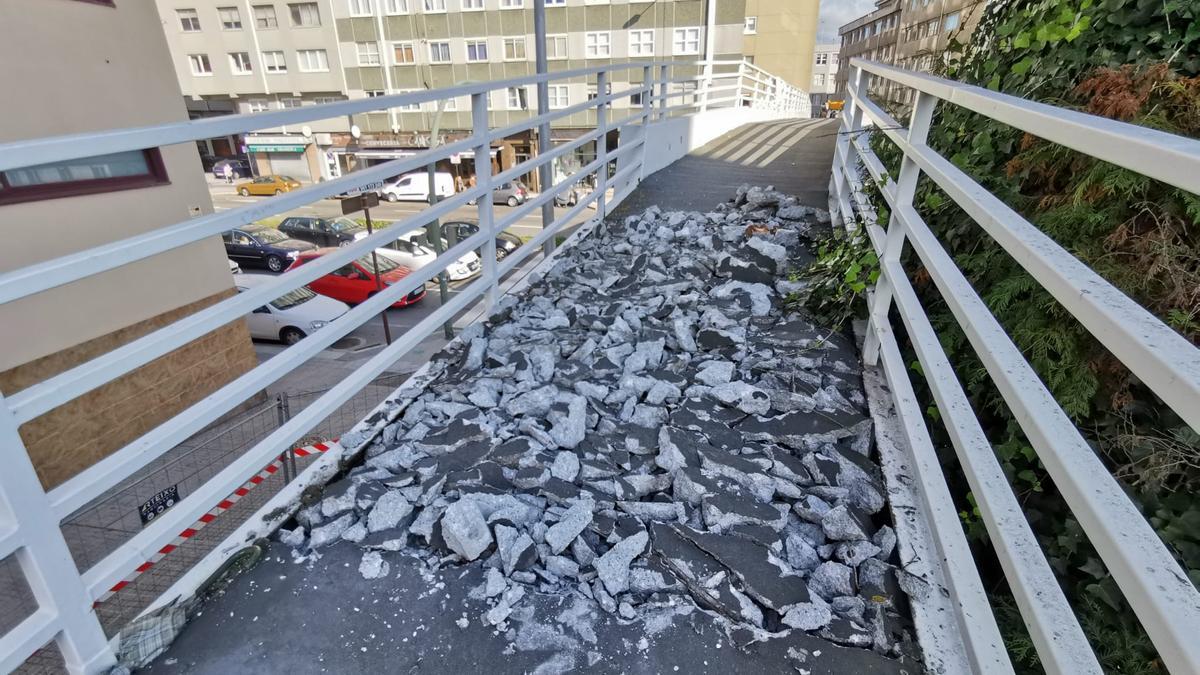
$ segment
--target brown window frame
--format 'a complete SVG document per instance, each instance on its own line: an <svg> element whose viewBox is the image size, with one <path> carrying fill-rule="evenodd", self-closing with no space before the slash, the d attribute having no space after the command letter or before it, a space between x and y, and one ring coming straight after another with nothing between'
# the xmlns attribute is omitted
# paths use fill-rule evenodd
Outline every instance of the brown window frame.
<svg viewBox="0 0 1200 675"><path fill-rule="evenodd" d="M68 197L107 193L170 184L169 178L159 148L150 148L142 151L146 159L148 172L137 175L51 183L27 186L9 186L4 172L0 170L0 205L57 199Z"/></svg>

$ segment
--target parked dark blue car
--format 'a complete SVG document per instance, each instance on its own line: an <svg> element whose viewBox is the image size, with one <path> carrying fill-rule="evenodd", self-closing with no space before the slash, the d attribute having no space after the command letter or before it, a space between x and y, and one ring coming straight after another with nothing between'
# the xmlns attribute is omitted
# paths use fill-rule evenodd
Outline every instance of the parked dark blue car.
<svg viewBox="0 0 1200 675"><path fill-rule="evenodd" d="M272 272L279 273L288 267L301 251L315 250L317 246L311 243L290 238L278 230L265 225L251 225L223 233L222 238L226 249L227 257L243 265L249 264L265 267Z"/></svg>

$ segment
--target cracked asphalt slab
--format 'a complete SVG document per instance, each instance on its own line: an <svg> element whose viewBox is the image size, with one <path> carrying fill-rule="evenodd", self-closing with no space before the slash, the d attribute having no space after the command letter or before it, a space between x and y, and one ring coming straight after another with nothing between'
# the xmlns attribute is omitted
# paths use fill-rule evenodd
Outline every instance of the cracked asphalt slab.
<svg viewBox="0 0 1200 675"><path fill-rule="evenodd" d="M486 667L497 672L727 672L754 667L805 673L920 673L907 614L908 593L927 593L927 585L897 566L855 348L848 338L786 311L781 298L803 288L788 273L811 260L810 240L828 229L827 214L769 189L742 187L734 199L706 212L662 212L655 208L603 225L560 257L542 281L518 297L505 297L489 323L476 325L431 364L437 376L366 451L364 460L297 516L269 561L238 580L197 619L153 669L208 673L255 666L314 672L344 672L366 668L435 672Z"/></svg>

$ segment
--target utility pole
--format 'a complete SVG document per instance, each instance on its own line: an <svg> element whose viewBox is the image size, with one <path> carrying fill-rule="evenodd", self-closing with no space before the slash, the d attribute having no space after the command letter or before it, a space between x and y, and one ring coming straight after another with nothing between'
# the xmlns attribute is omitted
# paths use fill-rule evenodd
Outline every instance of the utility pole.
<svg viewBox="0 0 1200 675"><path fill-rule="evenodd" d="M546 31L545 0L534 0L536 73L544 76L548 71L548 59L546 51ZM552 149L551 136L551 128L549 122L543 122L538 129L538 155L543 155ZM537 84L537 115L544 115L549 111L548 100L548 80L542 79ZM549 163L544 163L539 168L540 191L544 195L553 188L553 170ZM542 205L542 225L545 230L555 221L554 200L550 199ZM543 255L548 256L554 251L555 243L552 237L543 244Z"/></svg>

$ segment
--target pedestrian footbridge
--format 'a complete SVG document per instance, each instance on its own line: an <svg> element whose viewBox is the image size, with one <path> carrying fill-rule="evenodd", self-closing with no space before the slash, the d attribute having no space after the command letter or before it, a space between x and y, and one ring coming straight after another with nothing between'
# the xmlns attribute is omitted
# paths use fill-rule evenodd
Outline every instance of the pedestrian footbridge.
<svg viewBox="0 0 1200 675"><path fill-rule="evenodd" d="M1193 429L1200 430L1200 351L1062 249L924 142L939 106L958 106L1200 195L1200 143L856 59L847 110L839 120L811 119L804 94L745 64L622 64L296 109L0 145L0 171L470 95L475 126L469 138L286 194L0 275L0 302L12 302L462 153L486 156L493 141L582 111L594 115L596 130L495 175L482 171L475 186L366 238L38 384L0 397L0 557L17 563L33 601L5 613L0 658L4 670L45 670L51 651L69 672L105 673L116 664L156 672L601 672L1002 673L1014 670L945 476L901 346L915 353L1025 625L1048 673L1100 673L1097 658L1032 531L909 279L906 253L920 260L1171 673L1200 673L1200 593L1069 419L923 221L912 201L918 179L929 178ZM477 202L480 230L414 273L57 488L44 491L23 448L19 426L470 202ZM71 515L415 289L469 250L480 250L485 269L477 279L108 555L87 566L74 559L60 526ZM101 625L96 609L190 528L223 516L213 508L306 439L317 424L448 321L479 316L339 441L319 444L319 457L124 628ZM822 240L865 231L882 264L863 321L825 326L797 308L806 269ZM576 77L604 86L617 78L631 84L565 110L545 110L508 129L487 128L489 92ZM496 209L485 196L496 186L594 144L595 159L518 209ZM582 181L592 192L523 246L497 261L494 234ZM868 77L914 89L913 109L897 120L867 93ZM867 140L879 133L904 154L898 175L888 173Z"/></svg>

